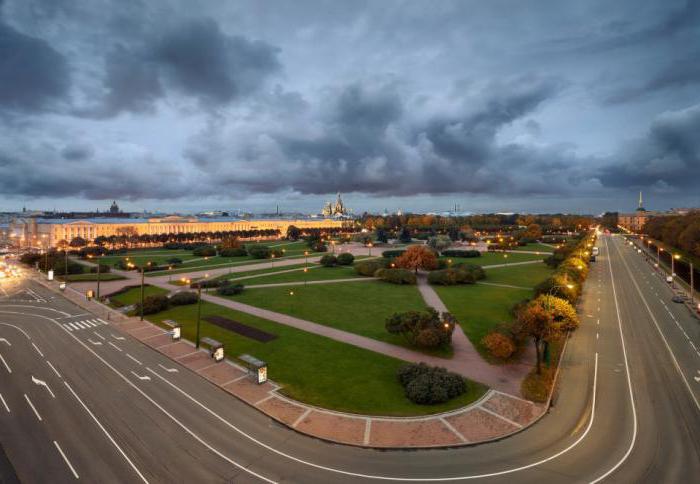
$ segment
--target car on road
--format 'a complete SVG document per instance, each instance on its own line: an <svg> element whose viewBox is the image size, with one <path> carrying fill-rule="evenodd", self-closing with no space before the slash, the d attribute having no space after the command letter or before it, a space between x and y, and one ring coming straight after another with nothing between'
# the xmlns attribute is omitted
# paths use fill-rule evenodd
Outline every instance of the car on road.
<svg viewBox="0 0 700 484"><path fill-rule="evenodd" d="M673 277L669 275L670 276L666 276L666 282L668 283L672 283L673 281Z"/></svg>
<svg viewBox="0 0 700 484"><path fill-rule="evenodd" d="M675 303L681 303L685 302L685 298L683 296L679 295L674 295L671 300Z"/></svg>

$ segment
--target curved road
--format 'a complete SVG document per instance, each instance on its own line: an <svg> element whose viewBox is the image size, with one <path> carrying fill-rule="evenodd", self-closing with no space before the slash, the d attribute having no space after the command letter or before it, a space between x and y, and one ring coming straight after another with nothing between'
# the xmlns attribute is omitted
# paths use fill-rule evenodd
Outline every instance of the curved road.
<svg viewBox="0 0 700 484"><path fill-rule="evenodd" d="M615 237L602 237L598 262L592 264L581 307L582 325L570 340L563 363L563 379L551 412L531 428L499 442L450 450L378 451L330 444L300 435L276 423L190 372L28 279L3 284L0 303L0 441L21 482L72 482L77 479L92 482L454 482L473 480L497 482L688 482L700 475L700 409L698 399L700 362L698 324L683 308L670 304L670 291L645 262ZM64 324L75 324L70 332Z"/></svg>

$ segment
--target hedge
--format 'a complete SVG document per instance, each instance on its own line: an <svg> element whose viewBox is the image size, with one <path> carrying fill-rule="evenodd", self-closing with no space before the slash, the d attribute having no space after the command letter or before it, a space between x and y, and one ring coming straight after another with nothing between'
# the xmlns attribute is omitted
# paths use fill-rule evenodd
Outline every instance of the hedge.
<svg viewBox="0 0 700 484"><path fill-rule="evenodd" d="M220 286L217 290L217 294L224 296L228 296L235 295L242 293L244 288L243 284L226 284Z"/></svg>
<svg viewBox="0 0 700 484"><path fill-rule="evenodd" d="M376 271L385 268L389 262L387 260L377 259L372 259L370 260L366 260L360 261L354 264L354 268L357 274L369 277L373 277Z"/></svg>
<svg viewBox="0 0 700 484"><path fill-rule="evenodd" d="M193 250L193 254L194 256L205 257L209 257L216 256L216 248L212 246L202 246Z"/></svg>
<svg viewBox="0 0 700 484"><path fill-rule="evenodd" d="M440 367L431 367L422 362L418 364L407 364L399 368L397 376L400 383L404 388L406 397L414 403L423 405L444 403L467 392L467 385L464 379L459 375Z"/></svg>
<svg viewBox="0 0 700 484"><path fill-rule="evenodd" d="M401 256L406 250L404 249L394 249L392 250L387 250L382 252L382 256L385 258L393 258Z"/></svg>
<svg viewBox="0 0 700 484"><path fill-rule="evenodd" d="M380 278L381 280L395 284L404 284L415 285L417 281L416 275L412 271L398 268L379 268L374 274L374 276Z"/></svg>
<svg viewBox="0 0 700 484"><path fill-rule="evenodd" d="M337 259L335 255L331 254L326 254L322 256L320 260L320 264L325 267L332 267L336 265L337 263Z"/></svg>
<svg viewBox="0 0 700 484"><path fill-rule="evenodd" d="M470 258L481 257L481 252L477 250L465 250L453 249L449 249L441 252L442 255L447 257L464 258Z"/></svg>
<svg viewBox="0 0 700 484"><path fill-rule="evenodd" d="M152 295L144 297L143 310L143 315L154 314L165 310L168 308L169 302L167 295L160 294L156 295ZM136 307L136 312L138 315L141 311L141 304L137 302Z"/></svg>
<svg viewBox="0 0 700 484"><path fill-rule="evenodd" d="M342 253L337 256L337 264L340 265L352 265L355 259L354 255L350 253Z"/></svg>
<svg viewBox="0 0 700 484"><path fill-rule="evenodd" d="M219 254L222 257L237 257L248 256L248 252L244 248L240 247L238 248L226 248L220 249Z"/></svg>
<svg viewBox="0 0 700 484"><path fill-rule="evenodd" d="M445 269L441 270L431 271L428 275L428 280L429 284L446 285L471 284L475 283L475 278L471 273L465 270L455 269Z"/></svg>
<svg viewBox="0 0 700 484"><path fill-rule="evenodd" d="M198 302L198 295L194 292L186 291L182 291L174 294L169 298L169 303L174 306L189 305Z"/></svg>

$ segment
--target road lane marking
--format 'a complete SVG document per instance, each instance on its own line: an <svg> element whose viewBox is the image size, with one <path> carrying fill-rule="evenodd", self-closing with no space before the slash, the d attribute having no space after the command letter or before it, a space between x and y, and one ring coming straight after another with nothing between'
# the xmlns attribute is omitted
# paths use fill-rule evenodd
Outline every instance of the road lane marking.
<svg viewBox="0 0 700 484"><path fill-rule="evenodd" d="M91 341L93 340L89 338L86 340L92 344L93 345L97 345L95 346L102 345L102 342L96 341Z"/></svg>
<svg viewBox="0 0 700 484"><path fill-rule="evenodd" d="M135 362L140 365L142 365L142 363L138 360L132 356L128 353L126 353L126 356Z"/></svg>
<svg viewBox="0 0 700 484"><path fill-rule="evenodd" d="M69 468L76 479L79 479L79 475L77 473L75 469L59 445L57 441L53 441L54 444L60 454Z"/></svg>
<svg viewBox="0 0 700 484"><path fill-rule="evenodd" d="M35 378L32 374L31 378L32 382L37 385L45 387L46 389L52 397L52 398L56 399L54 394L46 382L42 380Z"/></svg>
<svg viewBox="0 0 700 484"><path fill-rule="evenodd" d="M64 383L68 389L94 421L106 436L111 443L116 447L119 452L141 479L144 483L148 483L148 481L139 470L119 445L109 433L102 424L68 383L64 381ZM83 344L90 351L97 356L93 351Z"/></svg>
<svg viewBox="0 0 700 484"><path fill-rule="evenodd" d="M4 365L8 372L9 374L10 372L11 375L12 371L8 364L2 355L1 353L0 355L0 359Z"/></svg>
<svg viewBox="0 0 700 484"><path fill-rule="evenodd" d="M110 335L116 340L120 341L125 340L125 338L121 336L117 336L113 334Z"/></svg>
<svg viewBox="0 0 700 484"><path fill-rule="evenodd" d="M40 349L38 348L36 344L32 342L32 345L34 348L39 354L43 359L44 357L44 356Z"/></svg>
<svg viewBox="0 0 700 484"><path fill-rule="evenodd" d="M4 407L8 413L11 413L9 408L1 393L0 394L0 402L1 400Z"/></svg>
<svg viewBox="0 0 700 484"><path fill-rule="evenodd" d="M700 410L700 403L695 396L690 385L683 372L669 344L649 306L641 290L634 279L632 279L636 289L641 298L643 303L666 347L671 357L675 367L681 377L697 408ZM623 262L628 272L630 272L629 267L623 257Z"/></svg>
<svg viewBox="0 0 700 484"><path fill-rule="evenodd" d="M8 340L4 338L0 338L0 342L4 342L5 343L9 346L12 346L10 342Z"/></svg>
<svg viewBox="0 0 700 484"><path fill-rule="evenodd" d="M46 360L46 362L54 372L59 378L62 378L60 374L52 364L50 361Z"/></svg>
<svg viewBox="0 0 700 484"><path fill-rule="evenodd" d="M136 373L133 371L130 372L140 380L149 381L152 379L149 376L145 375L146 376L141 376Z"/></svg>
<svg viewBox="0 0 700 484"><path fill-rule="evenodd" d="M98 337L104 341L105 340L107 339L96 331L93 331L94 334Z"/></svg>
<svg viewBox="0 0 700 484"><path fill-rule="evenodd" d="M122 352L122 349L117 346L113 343L112 342L108 342L109 346L110 345L120 352Z"/></svg>
<svg viewBox="0 0 700 484"><path fill-rule="evenodd" d="M85 329L89 326L83 324L83 322L81 321L77 321L72 324L74 324L80 328L78 329Z"/></svg>
<svg viewBox="0 0 700 484"><path fill-rule="evenodd" d="M81 328L79 327L74 323L68 323L68 325L72 328L76 330L78 330Z"/></svg>
<svg viewBox="0 0 700 484"><path fill-rule="evenodd" d="M615 465L602 475L589 484L594 484L603 480L618 469L624 463L631 453L636 442L638 427L637 414L635 405L626 347L622 327L622 320L620 314L619 305L616 292L616 288L614 276L612 269L611 258L607 258L607 262L611 279L611 284L613 291L613 296L618 323L618 326L623 353L628 388L633 417L633 433L631 442L627 450L620 460ZM606 249L608 249L608 244L607 239L605 241ZM618 248L618 254L622 257L620 253Z"/></svg>
<svg viewBox="0 0 700 484"><path fill-rule="evenodd" d="M42 421L42 418L33 404L29 398L25 393L24 396L27 402L33 411L39 421Z"/></svg>
<svg viewBox="0 0 700 484"><path fill-rule="evenodd" d="M178 369L174 368L167 368L161 364L159 364L160 367L167 372L178 372Z"/></svg>

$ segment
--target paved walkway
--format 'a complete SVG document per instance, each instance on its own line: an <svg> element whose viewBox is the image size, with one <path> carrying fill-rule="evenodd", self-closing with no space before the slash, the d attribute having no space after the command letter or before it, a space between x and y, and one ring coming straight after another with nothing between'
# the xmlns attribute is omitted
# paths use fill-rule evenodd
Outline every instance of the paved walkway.
<svg viewBox="0 0 700 484"><path fill-rule="evenodd" d="M530 287L520 286L507 284L497 283L484 282L482 281L477 281L476 284L492 286L517 289L529 290L533 290L535 288Z"/></svg>
<svg viewBox="0 0 700 484"><path fill-rule="evenodd" d="M548 405L535 403L492 389L471 405L445 413L415 417L390 417L352 414L328 410L308 405L286 397L281 386L271 380L259 386L248 377L246 369L228 359L221 363L214 363L206 350L196 350L191 342L183 340L175 342L167 331L149 322L127 317L95 301L87 301L81 293L69 288L62 294L78 305L102 317L118 330L138 340L172 360L174 368L183 367L206 379L221 389L252 406L277 421L303 434L337 443L374 448L423 448L459 446L482 443L503 438L518 432L539 420L546 412ZM56 282L49 282L40 276L35 279L46 287L58 292Z"/></svg>

